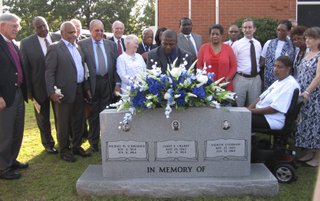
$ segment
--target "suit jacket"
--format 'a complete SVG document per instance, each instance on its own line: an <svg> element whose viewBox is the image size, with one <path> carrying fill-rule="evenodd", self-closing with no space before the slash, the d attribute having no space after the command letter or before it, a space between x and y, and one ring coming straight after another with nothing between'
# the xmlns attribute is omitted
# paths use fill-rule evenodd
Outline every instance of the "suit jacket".
<svg viewBox="0 0 320 201"><path fill-rule="evenodd" d="M6 103L6 107L10 107L13 103L15 97L17 81L17 71L16 66L12 57L9 50L7 43L0 33L0 96L4 99ZM20 86L23 94L24 100L27 101L27 88L24 70L22 65L23 77L23 82L21 86ZM21 61L22 61L20 53L20 51L16 45L15 44L15 49L16 49L19 55Z"/></svg>
<svg viewBox="0 0 320 201"><path fill-rule="evenodd" d="M61 91L64 96L61 101L63 103L73 103L75 99L76 95L77 83L77 72L75 63L69 51L64 42L61 39L60 41L49 46L45 60L46 69L45 74L46 85L48 96L50 96L55 93L54 86L57 86ZM85 80L84 89L89 88ZM82 57L83 59L83 53L78 49Z"/></svg>
<svg viewBox="0 0 320 201"><path fill-rule="evenodd" d="M108 75L110 91L114 92L115 83L118 82L120 83L121 81L117 73L116 68L116 60L118 56L117 49L117 45L113 42L112 41L103 39L104 46L106 51L107 57L108 67L107 65L108 71ZM96 83L96 67L94 54L92 40L91 38L88 38L78 42L78 44L84 54L84 60L86 63L88 67L89 71L89 78L91 89L92 96L94 96ZM113 98L113 94L112 92L112 96Z"/></svg>
<svg viewBox="0 0 320 201"><path fill-rule="evenodd" d="M182 49L188 52L192 53L193 60L194 60L198 57L197 56L192 48L191 50L189 44L189 43L184 35L185 34L179 33L177 38L178 44L176 45ZM197 34L192 32L191 34L194 39L198 53L203 41L201 36Z"/></svg>
<svg viewBox="0 0 320 201"><path fill-rule="evenodd" d="M168 62L167 57L164 53L163 47L161 46L158 47L150 51L148 55L147 66L148 69L152 69L152 64L153 66L156 61L157 63L157 67L161 67L162 73L166 73L167 69ZM176 50L177 61L175 66L178 66L184 62L183 58L185 58L188 63L187 62L186 68L189 68L191 65L192 64L191 57L186 55L190 55L190 53L185 51L178 47L176 47L175 52Z"/></svg>
<svg viewBox="0 0 320 201"><path fill-rule="evenodd" d="M35 100L41 104L46 100L48 96L46 88L45 75L45 56L43 53L40 43L36 34L34 34L26 38L21 41L20 46L22 57L23 64L26 72L26 79L28 88L28 92ZM54 42L60 40L61 36L58 34L52 33L48 33L53 43Z"/></svg>
<svg viewBox="0 0 320 201"><path fill-rule="evenodd" d="M146 52L147 52L144 47L142 43L143 42L139 43L137 51L137 53L142 54ZM153 44L150 46L150 50L151 50L157 47L157 46Z"/></svg>
<svg viewBox="0 0 320 201"><path fill-rule="evenodd" d="M122 37L121 40L123 48L123 52L126 51L125 42L124 44L124 40ZM115 38L114 36L108 39L116 43L116 46L117 44L116 40L117 41L117 39L115 39Z"/></svg>

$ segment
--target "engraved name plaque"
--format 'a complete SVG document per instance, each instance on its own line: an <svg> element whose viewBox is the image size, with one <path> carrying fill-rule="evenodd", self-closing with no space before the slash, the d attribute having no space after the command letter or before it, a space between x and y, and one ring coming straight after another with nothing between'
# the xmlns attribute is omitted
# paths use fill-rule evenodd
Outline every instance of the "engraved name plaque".
<svg viewBox="0 0 320 201"><path fill-rule="evenodd" d="M229 159L236 160L245 160L247 159L246 146L246 140L230 139L221 139L217 140L206 140L205 143L205 160L231 160Z"/></svg>
<svg viewBox="0 0 320 201"><path fill-rule="evenodd" d="M197 142L195 141L175 141L171 140L173 141L167 141L155 142L155 146L156 160L163 161L196 161L198 156L197 151Z"/></svg>
<svg viewBox="0 0 320 201"><path fill-rule="evenodd" d="M114 141L112 142L106 142L106 160L115 160L119 161L138 160L147 161L148 159L148 146L147 142L129 141Z"/></svg>

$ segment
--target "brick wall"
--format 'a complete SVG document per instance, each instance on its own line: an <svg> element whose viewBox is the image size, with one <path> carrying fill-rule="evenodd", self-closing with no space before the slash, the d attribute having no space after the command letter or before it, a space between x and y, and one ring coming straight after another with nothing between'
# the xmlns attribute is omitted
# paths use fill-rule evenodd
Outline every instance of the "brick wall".
<svg viewBox="0 0 320 201"><path fill-rule="evenodd" d="M270 17L276 19L281 19L296 18L296 0L268 0L270 1L262 0L220 0L220 24L227 30L230 24L239 18L246 17ZM191 17L193 21L193 32L200 34L203 37L204 41L208 41L209 37L208 33L208 29L211 24L215 23L215 0L192 0L191 13ZM179 19L184 16L188 17L188 0L158 0L159 20L159 27L166 27L179 32Z"/></svg>

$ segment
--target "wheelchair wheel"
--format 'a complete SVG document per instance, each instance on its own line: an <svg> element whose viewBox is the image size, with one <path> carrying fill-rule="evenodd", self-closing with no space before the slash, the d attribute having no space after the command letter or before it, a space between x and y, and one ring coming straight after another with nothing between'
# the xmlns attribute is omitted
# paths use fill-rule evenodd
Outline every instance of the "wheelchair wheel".
<svg viewBox="0 0 320 201"><path fill-rule="evenodd" d="M294 171L294 167L292 165L288 164L280 164L276 165L273 171L274 176L276 177L279 183L290 183L295 180L296 180L295 172Z"/></svg>

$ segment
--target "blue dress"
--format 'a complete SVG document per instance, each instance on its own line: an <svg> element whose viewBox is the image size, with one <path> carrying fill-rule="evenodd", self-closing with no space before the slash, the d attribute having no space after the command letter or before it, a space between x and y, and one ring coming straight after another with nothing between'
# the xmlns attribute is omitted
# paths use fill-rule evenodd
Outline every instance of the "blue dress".
<svg viewBox="0 0 320 201"><path fill-rule="evenodd" d="M311 149L315 148L318 149L320 148L320 90L320 86L319 86L310 94L309 99L306 104L303 105L300 112L300 120L297 127L296 136L296 146L299 147ZM305 91L315 77L317 68L317 63L320 56L320 51L319 53L310 60L302 59L300 64L297 69L297 80L301 87L301 92Z"/></svg>

